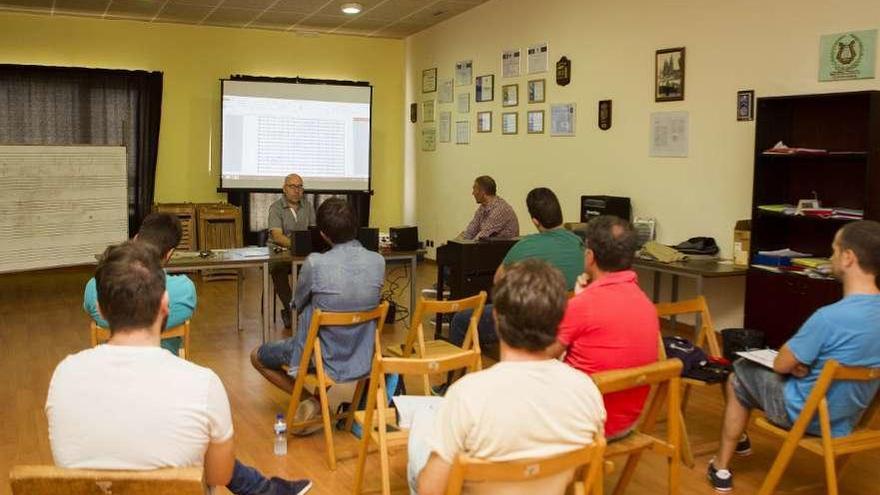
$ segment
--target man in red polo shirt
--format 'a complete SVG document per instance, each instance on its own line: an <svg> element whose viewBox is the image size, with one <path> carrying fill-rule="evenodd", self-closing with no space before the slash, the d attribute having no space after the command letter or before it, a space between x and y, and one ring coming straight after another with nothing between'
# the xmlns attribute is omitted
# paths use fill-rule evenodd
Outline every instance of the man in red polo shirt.
<svg viewBox="0 0 880 495"><path fill-rule="evenodd" d="M567 350L564 362L588 374L608 370L635 367L655 362L658 358L659 322L655 307L638 285L637 274L630 268L637 246L636 234L629 222L614 216L601 216L589 221L586 231L585 272L577 281L574 298L569 300L565 315L560 325L556 343L549 350L554 357ZM650 391L647 387L607 394L604 398L607 415L605 435L610 440L626 436L634 428Z"/></svg>

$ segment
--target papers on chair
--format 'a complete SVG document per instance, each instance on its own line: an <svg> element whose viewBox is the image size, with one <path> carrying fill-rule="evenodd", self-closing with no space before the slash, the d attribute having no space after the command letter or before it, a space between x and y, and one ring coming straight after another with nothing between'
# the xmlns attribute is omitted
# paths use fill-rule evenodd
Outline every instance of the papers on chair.
<svg viewBox="0 0 880 495"><path fill-rule="evenodd" d="M778 353L776 350L770 349L758 349L760 350L744 351L737 352L736 354L748 360L762 365L768 368L772 369L776 357Z"/></svg>
<svg viewBox="0 0 880 495"><path fill-rule="evenodd" d="M402 429L409 429L415 416L422 411L427 410L435 411L438 410L444 399L443 397L427 396L400 395L392 398L398 414L398 426Z"/></svg>

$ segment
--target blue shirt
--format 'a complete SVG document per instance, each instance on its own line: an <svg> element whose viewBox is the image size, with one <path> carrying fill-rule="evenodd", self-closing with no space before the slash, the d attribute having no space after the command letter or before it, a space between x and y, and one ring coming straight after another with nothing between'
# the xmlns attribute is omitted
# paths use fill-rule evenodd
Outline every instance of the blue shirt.
<svg viewBox="0 0 880 495"><path fill-rule="evenodd" d="M169 296L169 313L165 329L177 327L191 318L197 304L195 286L190 278L185 275L166 275L166 290ZM93 276L85 286L83 308L98 325L103 328L109 328L109 324L98 312L96 281ZM177 349L181 344L179 339L171 339L175 342L162 341L162 347L176 353Z"/></svg>
<svg viewBox="0 0 880 495"><path fill-rule="evenodd" d="M385 260L380 254L365 249L356 239L346 243L335 245L326 253L312 253L306 259L299 273L293 304L299 313L297 334L293 337L294 341L290 364L290 375L297 374L314 308L334 312L351 312L372 310L379 304L381 290L384 284ZM371 321L360 325L338 327L330 326L322 328L319 333L324 367L332 379L340 383L357 380L370 374L374 348L376 321Z"/></svg>
<svg viewBox="0 0 880 495"><path fill-rule="evenodd" d="M858 294L848 296L834 304L821 308L814 313L788 342L788 346L798 361L810 367L810 373L803 378L792 377L785 383L784 398L789 418L794 421L799 415L827 360L834 359L846 366L863 367L880 367L880 295L866 295ZM849 435L872 400L880 385L877 381L869 382L837 381L832 383L827 395L833 437ZM820 435L817 413L807 431L814 435Z"/></svg>

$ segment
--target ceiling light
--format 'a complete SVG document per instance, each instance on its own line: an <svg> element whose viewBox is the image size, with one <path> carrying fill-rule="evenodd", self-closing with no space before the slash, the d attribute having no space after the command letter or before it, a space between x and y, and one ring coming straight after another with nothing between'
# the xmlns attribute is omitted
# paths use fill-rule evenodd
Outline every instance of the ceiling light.
<svg viewBox="0 0 880 495"><path fill-rule="evenodd" d="M362 11L363 7L360 3L344 3L341 7L341 11L345 14L350 15L354 15L358 14Z"/></svg>

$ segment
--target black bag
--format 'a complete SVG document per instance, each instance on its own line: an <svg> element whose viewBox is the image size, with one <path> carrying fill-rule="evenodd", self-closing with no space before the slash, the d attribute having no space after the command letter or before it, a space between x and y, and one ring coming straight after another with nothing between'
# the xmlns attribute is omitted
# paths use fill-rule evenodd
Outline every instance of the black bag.
<svg viewBox="0 0 880 495"><path fill-rule="evenodd" d="M707 255L715 255L720 251L713 237L693 237L673 247L684 254Z"/></svg>
<svg viewBox="0 0 880 495"><path fill-rule="evenodd" d="M732 362L739 358L736 352L762 349L766 347L765 335L762 331L743 328L729 328L721 331L723 342L723 355L728 361Z"/></svg>
<svg viewBox="0 0 880 495"><path fill-rule="evenodd" d="M663 337L664 347L668 358L678 358L683 362L682 376L699 380L709 383L717 383L725 381L731 371L730 367L718 363L712 362L701 348L694 346L692 342L687 339L675 336L676 337Z"/></svg>

